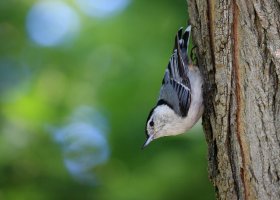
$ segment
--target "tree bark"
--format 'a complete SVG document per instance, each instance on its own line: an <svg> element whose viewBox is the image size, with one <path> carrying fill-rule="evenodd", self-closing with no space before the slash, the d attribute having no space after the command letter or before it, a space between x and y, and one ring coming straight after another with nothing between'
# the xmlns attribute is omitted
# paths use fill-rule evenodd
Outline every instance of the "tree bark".
<svg viewBox="0 0 280 200"><path fill-rule="evenodd" d="M205 111L203 117L203 125L208 146L208 166L209 176L214 185L218 199L259 199L263 200L270 199L280 200L280 81L280 0L192 0L188 0L188 8L193 34L193 41L197 47L198 64L204 77L204 89Z"/></svg>

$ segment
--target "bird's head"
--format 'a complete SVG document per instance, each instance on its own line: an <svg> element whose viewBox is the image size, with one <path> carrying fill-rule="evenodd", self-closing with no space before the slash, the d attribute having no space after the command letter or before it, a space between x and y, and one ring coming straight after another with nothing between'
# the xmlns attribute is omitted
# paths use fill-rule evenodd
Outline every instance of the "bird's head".
<svg viewBox="0 0 280 200"><path fill-rule="evenodd" d="M178 126L178 122L180 122L180 118L169 105L165 104L160 104L162 105L158 105L151 110L146 123L146 133L147 139L144 145L143 144L143 148L147 146L150 142L158 138L171 135L174 135L178 134L178 130L176 127Z"/></svg>

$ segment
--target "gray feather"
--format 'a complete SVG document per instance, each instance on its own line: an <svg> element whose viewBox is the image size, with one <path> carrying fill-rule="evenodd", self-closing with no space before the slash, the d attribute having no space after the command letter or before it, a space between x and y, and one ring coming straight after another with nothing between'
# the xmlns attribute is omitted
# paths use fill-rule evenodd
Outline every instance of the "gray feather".
<svg viewBox="0 0 280 200"><path fill-rule="evenodd" d="M182 29L179 30L175 38L175 43L173 53L170 59L162 82L162 86L160 91L159 100L163 100L169 103L177 114L183 117L187 116L191 100L191 89L190 82L188 76L188 52L187 52L189 40L190 33L190 29L187 28L182 37Z"/></svg>

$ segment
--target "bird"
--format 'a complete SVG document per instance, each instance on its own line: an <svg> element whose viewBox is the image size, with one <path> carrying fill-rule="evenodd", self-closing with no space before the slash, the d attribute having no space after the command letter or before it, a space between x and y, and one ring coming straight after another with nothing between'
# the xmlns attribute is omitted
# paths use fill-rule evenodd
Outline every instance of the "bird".
<svg viewBox="0 0 280 200"><path fill-rule="evenodd" d="M156 106L151 109L146 122L146 140L142 148L147 147L153 140L167 136L173 136L184 133L192 128L202 116L204 110L202 89L203 83L203 78L197 65L194 65L188 57L189 44L191 32L191 25L188 25L183 34L183 28L179 29L175 37L175 42L172 54L169 60L167 67L165 71Z"/></svg>

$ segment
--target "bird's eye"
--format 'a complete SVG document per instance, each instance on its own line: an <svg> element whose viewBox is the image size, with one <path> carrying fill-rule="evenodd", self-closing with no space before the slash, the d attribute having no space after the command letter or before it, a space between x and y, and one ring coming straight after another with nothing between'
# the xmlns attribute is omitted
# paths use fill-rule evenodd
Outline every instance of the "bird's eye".
<svg viewBox="0 0 280 200"><path fill-rule="evenodd" d="M152 128L154 126L154 122L152 121L150 121L149 124Z"/></svg>

